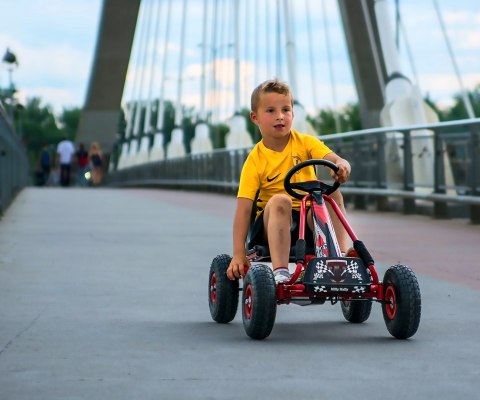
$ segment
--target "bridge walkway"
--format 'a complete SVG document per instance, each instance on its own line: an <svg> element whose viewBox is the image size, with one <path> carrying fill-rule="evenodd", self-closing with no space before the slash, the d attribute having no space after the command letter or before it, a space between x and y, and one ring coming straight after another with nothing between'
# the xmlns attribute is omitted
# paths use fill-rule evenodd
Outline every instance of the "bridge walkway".
<svg viewBox="0 0 480 400"><path fill-rule="evenodd" d="M428 217L349 210L348 217L358 236L363 239L376 260L381 275L386 266L400 262L411 265L417 273L422 291L422 319L418 333L408 341L392 340L385 327L379 306L374 305L369 321L360 325L349 324L343 319L338 304L308 307L279 306L274 331L266 341L256 342L246 338L239 315L228 326L211 322L207 301L208 268L214 255L231 252L231 224L235 200L233 196L161 190L26 188L18 196L0 221L0 399L170 399L253 399L330 398L417 399L477 398L480 375L480 315L477 311L480 298L479 227L462 220L435 220Z"/></svg>

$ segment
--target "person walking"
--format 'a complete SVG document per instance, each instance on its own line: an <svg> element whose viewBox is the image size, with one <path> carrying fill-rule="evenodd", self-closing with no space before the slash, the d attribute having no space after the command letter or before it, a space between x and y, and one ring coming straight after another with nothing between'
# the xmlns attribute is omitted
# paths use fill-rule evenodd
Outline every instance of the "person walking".
<svg viewBox="0 0 480 400"><path fill-rule="evenodd" d="M75 154L77 167L77 186L84 187L88 184L87 180L85 176L89 169L89 163L88 152L85 148L84 143L79 143L78 148Z"/></svg>
<svg viewBox="0 0 480 400"><path fill-rule="evenodd" d="M104 158L103 153L98 142L92 142L89 150L88 155L91 171L91 181L93 186L97 186L100 185L103 179L103 164Z"/></svg>
<svg viewBox="0 0 480 400"><path fill-rule="evenodd" d="M58 143L57 148L57 164L60 168L60 185L67 188L70 184L71 168L72 161L76 150L74 144L69 140L67 136L64 136L63 140Z"/></svg>

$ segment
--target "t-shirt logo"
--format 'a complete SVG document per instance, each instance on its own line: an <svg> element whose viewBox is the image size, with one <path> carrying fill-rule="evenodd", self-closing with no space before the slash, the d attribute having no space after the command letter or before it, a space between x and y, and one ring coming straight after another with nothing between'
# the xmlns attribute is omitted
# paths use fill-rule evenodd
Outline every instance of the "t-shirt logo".
<svg viewBox="0 0 480 400"><path fill-rule="evenodd" d="M280 174L280 173L271 178L267 177L267 181L270 182L274 181Z"/></svg>
<svg viewBox="0 0 480 400"><path fill-rule="evenodd" d="M292 157L294 166L302 162L301 158L299 156L293 155ZM300 170L299 170L295 173L298 174L300 173Z"/></svg>

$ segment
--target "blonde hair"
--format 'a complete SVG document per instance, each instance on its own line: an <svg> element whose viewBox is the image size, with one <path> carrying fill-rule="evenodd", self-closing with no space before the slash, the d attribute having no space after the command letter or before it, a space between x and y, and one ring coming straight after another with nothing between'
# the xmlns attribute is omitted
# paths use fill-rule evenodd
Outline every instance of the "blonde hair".
<svg viewBox="0 0 480 400"><path fill-rule="evenodd" d="M252 93L251 98L251 110L256 112L259 106L260 100L260 95L267 93L276 93L281 94L286 96L290 96L292 103L293 107L293 97L290 90L289 86L287 84L276 79L267 80L262 83L255 88Z"/></svg>

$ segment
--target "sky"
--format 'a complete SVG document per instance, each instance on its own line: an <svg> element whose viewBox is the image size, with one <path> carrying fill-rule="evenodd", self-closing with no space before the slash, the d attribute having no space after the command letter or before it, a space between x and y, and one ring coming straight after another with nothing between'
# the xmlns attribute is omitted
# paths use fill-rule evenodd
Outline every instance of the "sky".
<svg viewBox="0 0 480 400"><path fill-rule="evenodd" d="M217 95L206 100L208 109L214 101L225 106L227 115L234 107L237 98L241 106L248 107L251 90L262 80L276 76L294 86L294 95L310 114L321 108L338 108L357 99L350 63L336 0L292 0L292 45L288 47L294 56L296 74L289 74L285 27L278 41L275 27L278 20L284 25L284 15L276 13L277 0L240 0L239 20L240 26L240 84L235 86L234 37L230 8L221 7L218 12L224 22L217 25L217 41L213 41L210 7L206 45L202 41L203 0L188 0L187 17L181 98L182 103L200 110L201 99L202 49L207 48L206 91L215 91ZM58 113L67 108L83 106L91 70L102 4L102 0L2 0L2 24L0 28L0 52L2 57L8 47L17 57L19 64L10 74L22 100L38 96ZM438 105L447 107L461 88L471 89L480 83L480 0L437 0L454 60L450 56L435 8L435 0L400 0L401 29L399 55L401 71ZM162 92L162 67L166 56L166 69L163 90L165 97L175 102L179 95L177 83L180 66L181 10L182 0L173 0L169 40L165 47L166 0L161 5L157 43L154 38L155 26L153 21L148 42L140 39L140 32L136 34L124 92L124 102L144 98L155 97ZM138 22L144 23L148 8L154 16L158 12L156 0L144 0ZM6 63L0 64L0 88L9 86L9 74ZM218 72L216 84L212 83L211 55L213 50L222 59L215 64ZM394 18L395 0L386 0L389 7L392 30L396 32ZM455 67L460 72L460 79L455 73ZM221 0L220 4L233 3ZM277 52L279 40L281 52Z"/></svg>

